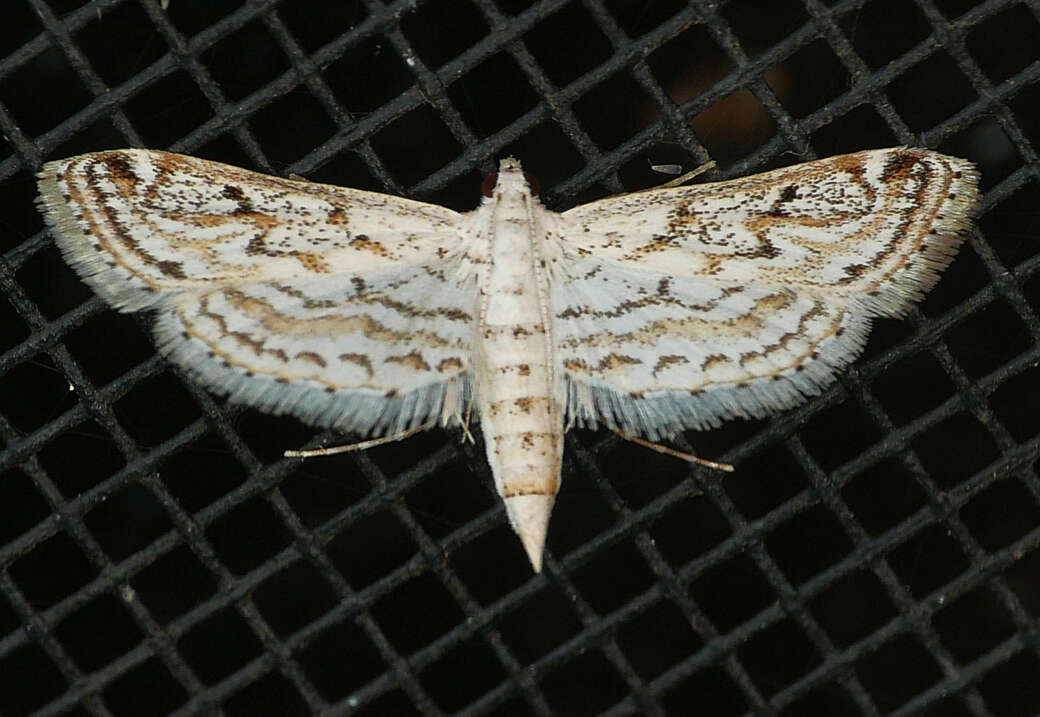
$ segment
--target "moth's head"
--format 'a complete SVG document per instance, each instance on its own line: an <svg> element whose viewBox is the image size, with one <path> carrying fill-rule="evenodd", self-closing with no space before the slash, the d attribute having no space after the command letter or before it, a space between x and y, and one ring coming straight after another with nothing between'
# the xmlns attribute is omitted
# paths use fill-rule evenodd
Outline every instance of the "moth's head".
<svg viewBox="0 0 1040 717"><path fill-rule="evenodd" d="M539 185L536 178L529 174L524 172L519 161L511 157L500 160L498 172L487 177L482 185L482 192L486 197L507 196L514 194L522 194L532 196L537 196L539 192Z"/></svg>

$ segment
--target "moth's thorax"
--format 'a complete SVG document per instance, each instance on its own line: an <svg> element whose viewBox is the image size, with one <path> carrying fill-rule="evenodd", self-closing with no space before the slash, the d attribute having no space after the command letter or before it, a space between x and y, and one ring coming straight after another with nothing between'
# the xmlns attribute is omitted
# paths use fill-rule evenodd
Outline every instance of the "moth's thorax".
<svg viewBox="0 0 1040 717"><path fill-rule="evenodd" d="M533 198L533 193L526 175L519 162L511 158L500 160L499 169L493 189L491 199L512 200L522 197Z"/></svg>

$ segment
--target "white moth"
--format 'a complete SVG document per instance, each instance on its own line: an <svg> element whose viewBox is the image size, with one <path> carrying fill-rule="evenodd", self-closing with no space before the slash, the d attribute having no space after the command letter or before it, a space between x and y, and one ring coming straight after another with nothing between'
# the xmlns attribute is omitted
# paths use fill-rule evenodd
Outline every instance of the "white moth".
<svg viewBox="0 0 1040 717"><path fill-rule="evenodd" d="M158 349L206 386L234 401L318 425L374 436L395 436L434 424L464 426L478 415L497 492L536 572L540 569L548 521L560 480L564 431L575 425L602 426L655 441L688 428L704 429L734 417L763 417L819 392L862 350L872 317L901 314L937 281L969 226L978 176L971 163L925 150L894 148L834 157L731 181L616 196L557 213L541 206L516 159L502 159L496 179L478 209L467 213L386 195L267 176L188 156L134 149L93 153L48 163L40 174L41 209L66 260L101 297L121 311L153 310Z"/></svg>

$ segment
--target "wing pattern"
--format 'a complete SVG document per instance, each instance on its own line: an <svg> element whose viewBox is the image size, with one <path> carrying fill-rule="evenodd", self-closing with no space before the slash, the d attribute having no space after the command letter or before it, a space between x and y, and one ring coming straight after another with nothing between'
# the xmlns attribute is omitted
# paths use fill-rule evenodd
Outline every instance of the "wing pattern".
<svg viewBox="0 0 1040 717"><path fill-rule="evenodd" d="M563 213L557 231L564 260L559 263L552 299L559 365L567 380L567 413L570 423L603 424L656 439L688 427L703 428L733 417L758 417L795 404L819 391L860 352L873 316L902 314L929 289L954 255L968 226L968 214L977 197L977 174L970 163L923 150L893 149L852 154L720 183L623 195L587 204Z"/></svg>
<svg viewBox="0 0 1040 717"><path fill-rule="evenodd" d="M475 286L462 273L461 215L448 209L374 193L284 180L194 158L142 150L124 150L86 155L48 164L41 175L41 202L62 253L98 294L123 311L155 309L155 334L163 352L208 387L236 401L277 413L292 413L314 424L374 434L399 432L434 419L458 421L468 396Z"/></svg>
<svg viewBox="0 0 1040 717"><path fill-rule="evenodd" d="M612 197L540 219L548 229L543 255L553 260L550 298L556 370L565 378L568 423L598 423L654 437L739 416L762 416L816 393L861 351L872 316L901 314L931 287L957 250L977 195L977 174L970 163L924 150L895 148L841 156L726 182ZM479 256L484 249L466 240L467 218L446 208L352 189L290 181L189 157L143 150L92 153L48 164L41 176L41 202L62 252L98 294L121 310L157 309L156 333L163 351L209 387L235 400L276 412L293 413L313 423L372 433L397 432L434 418L457 421L470 394Z"/></svg>

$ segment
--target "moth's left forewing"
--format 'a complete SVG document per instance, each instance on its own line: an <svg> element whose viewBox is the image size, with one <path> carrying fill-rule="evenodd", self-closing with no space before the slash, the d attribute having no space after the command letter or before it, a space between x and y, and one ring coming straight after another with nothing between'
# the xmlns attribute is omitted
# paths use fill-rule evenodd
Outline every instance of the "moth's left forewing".
<svg viewBox="0 0 1040 717"><path fill-rule="evenodd" d="M361 274L442 259L445 248L458 245L457 228L462 216L450 209L375 193L273 177L202 159L159 151L128 149L93 153L48 163L40 174L40 205L61 251L93 289L118 308L136 310L153 305L161 291L183 292L226 283L288 280L345 274Z"/></svg>

